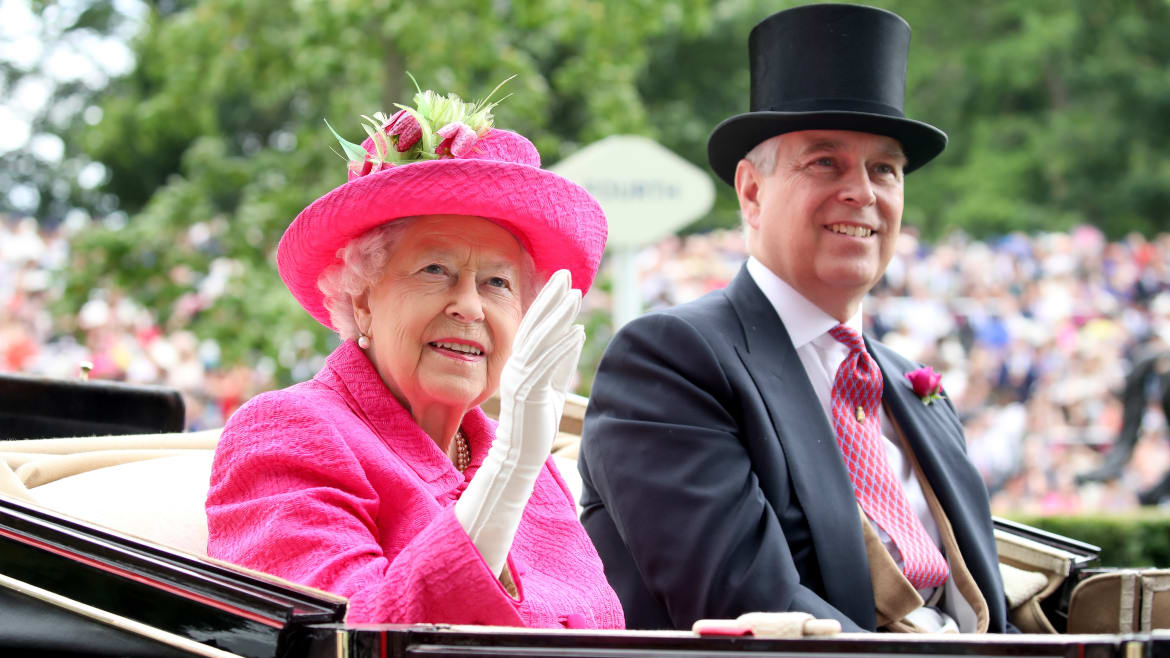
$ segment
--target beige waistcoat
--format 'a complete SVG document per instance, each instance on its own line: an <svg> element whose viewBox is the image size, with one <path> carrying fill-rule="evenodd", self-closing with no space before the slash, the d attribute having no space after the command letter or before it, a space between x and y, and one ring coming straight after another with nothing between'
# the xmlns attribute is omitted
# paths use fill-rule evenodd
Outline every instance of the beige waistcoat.
<svg viewBox="0 0 1170 658"><path fill-rule="evenodd" d="M859 510L871 576L878 628L895 632L922 632L922 629L905 619L906 615L925 604L920 594L906 578L880 539L876 530L859 506ZM977 584L965 565L951 525L907 441L901 427L887 408L887 412L904 452L908 456L940 532L943 553L946 557L955 586L975 613L977 621L977 632L986 633L989 621L988 606Z"/></svg>

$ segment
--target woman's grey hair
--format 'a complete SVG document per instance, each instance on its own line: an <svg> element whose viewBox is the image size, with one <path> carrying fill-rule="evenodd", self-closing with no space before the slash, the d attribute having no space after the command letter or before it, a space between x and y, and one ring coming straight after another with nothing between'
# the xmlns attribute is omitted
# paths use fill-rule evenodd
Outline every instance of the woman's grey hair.
<svg viewBox="0 0 1170 658"><path fill-rule="evenodd" d="M381 279L397 242L405 231L419 217L406 217L371 228L338 250L337 256L340 261L326 269L319 277L317 284L324 297L324 304L329 314L331 322L341 340L357 339L359 333L354 316L352 299L376 285ZM523 309L527 308L551 273L538 273L533 260L527 249L522 249L523 255L520 288Z"/></svg>

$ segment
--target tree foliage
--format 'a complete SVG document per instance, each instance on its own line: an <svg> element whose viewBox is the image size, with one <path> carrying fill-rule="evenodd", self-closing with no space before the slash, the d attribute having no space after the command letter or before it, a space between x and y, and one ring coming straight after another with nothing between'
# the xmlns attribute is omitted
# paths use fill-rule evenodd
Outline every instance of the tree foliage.
<svg viewBox="0 0 1170 658"><path fill-rule="evenodd" d="M1170 228L1170 123L1170 42L1163 36L1170 23L1170 4L1164 0L1041 0L1025 3L978 2L942 7L908 0L890 5L915 25L909 85L910 109L947 130L952 138L947 151L930 167L913 175L908 194L913 202L906 218L936 235L954 226L979 236L1018 230L1060 230L1082 223L1097 225L1114 238L1132 230L1149 234Z"/></svg>
<svg viewBox="0 0 1170 658"><path fill-rule="evenodd" d="M26 9L42 16L34 34L21 34L21 26L0 26L0 92L6 104L25 96L43 94L43 99L32 107L19 107L26 116L29 147L4 153L0 164L0 212L21 214L27 213L49 224L57 224L73 209L79 208L106 213L115 207L116 200L93 189L95 183L83 180L82 171L92 161L81 150L77 141L66 138L94 116L83 111L94 102L110 73L91 49L97 41L128 32L128 19L115 11L112 0L96 0L66 7L44 0L32 0ZM42 149L30 148L39 141Z"/></svg>
<svg viewBox="0 0 1170 658"><path fill-rule="evenodd" d="M331 152L324 117L351 140L361 137L356 118L408 99L412 91L404 72L411 71L423 86L477 99L511 74L510 98L497 108L497 124L529 135L550 164L600 137L622 133L646 134L705 168L706 136L720 120L748 109L746 39L752 25L774 11L800 3L753 0L430 0L293 0L284 4L248 0L192 0L154 4L133 47L138 63L134 71L113 83L100 98L101 122L61 129L69 148L107 166L110 175L102 192L117 199L129 221L83 235L68 281L74 308L95 287L125 288L167 321L187 324L202 336L218 338L229 361L296 349L321 353L330 345L325 331L296 306L276 277L273 254L279 235L301 208L345 179L344 162ZM1165 230L1170 222L1170 42L1170 3L1165 0L1036 0L1024 3L887 0L874 3L900 13L913 27L907 98L907 114L946 129L952 141L943 156L908 179L905 221L933 237L959 227L979 237L1016 230L1063 229L1083 222L1098 225L1111 235ZM690 230L737 223L732 191L720 182L716 208ZM231 284L215 295L199 289L217 263L234 262Z"/></svg>
<svg viewBox="0 0 1170 658"><path fill-rule="evenodd" d="M134 46L139 63L134 72L114 84L102 102L103 120L77 137L86 152L110 169L108 188L131 216L126 225L90 232L82 238L68 286L74 299L97 287L127 288L169 322L178 314L201 335L219 339L228 361L276 352L290 344L321 353L328 345L327 333L298 308L276 277L273 254L282 230L306 204L345 180L345 164L332 153L323 117L352 139L361 137L356 118L407 100L413 92L405 74L409 70L424 86L477 99L511 74L518 75L505 90L513 95L496 110L497 124L529 135L548 162L610 133L648 133L651 123L636 83L649 57L644 43L662 34L696 33L707 20L704 1L681 2L665 13L653 0L572 2L447 0L434 2L305 0L277 6L242 0L205 0L168 16L156 11ZM214 300L191 295L214 261L226 258L241 264L230 286Z"/></svg>

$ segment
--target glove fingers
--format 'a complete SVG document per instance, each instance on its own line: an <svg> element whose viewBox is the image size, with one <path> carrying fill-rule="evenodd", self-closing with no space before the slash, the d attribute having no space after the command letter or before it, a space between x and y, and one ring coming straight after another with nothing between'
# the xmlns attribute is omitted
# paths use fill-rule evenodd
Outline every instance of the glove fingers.
<svg viewBox="0 0 1170 658"><path fill-rule="evenodd" d="M580 349L580 344L584 337L583 328L578 325L572 325L556 336L556 340L550 344L538 354L533 355L526 365L524 381L518 387L516 393L517 398L532 400L559 379L568 380L575 368ZM557 387L557 391L563 391L563 387ZM568 361L567 367L560 365Z"/></svg>
<svg viewBox="0 0 1170 658"><path fill-rule="evenodd" d="M541 307L537 309L535 301L524 319L513 343L513 357L520 364L530 361L535 353L544 350L556 335L571 325L579 311L582 296L578 290L565 287L557 296L550 294L546 296L546 292L557 292L556 288L546 287L542 292ZM567 287L567 279L563 280Z"/></svg>
<svg viewBox="0 0 1170 658"><path fill-rule="evenodd" d="M545 330L541 335L534 331L533 337L540 335L544 336L551 340L560 335L571 328L579 312L581 301L580 292L571 288L547 317L543 318L538 330ZM548 342L546 339L540 342Z"/></svg>
<svg viewBox="0 0 1170 658"><path fill-rule="evenodd" d="M586 337L584 327L578 324L570 327L570 335L572 342L558 361L553 367L553 372L550 378L550 386L561 393L567 393L572 382L573 376L576 372L580 356Z"/></svg>
<svg viewBox="0 0 1170 658"><path fill-rule="evenodd" d="M537 319L529 338L538 339L543 336L549 336L561 328L570 326L575 319L580 307L581 299L580 291L570 288L565 288L558 297L551 299Z"/></svg>
<svg viewBox="0 0 1170 658"><path fill-rule="evenodd" d="M537 325L547 316L553 312L565 295L571 288L571 276L568 270L558 270L549 279L528 308L517 331L516 343L527 343L529 336Z"/></svg>

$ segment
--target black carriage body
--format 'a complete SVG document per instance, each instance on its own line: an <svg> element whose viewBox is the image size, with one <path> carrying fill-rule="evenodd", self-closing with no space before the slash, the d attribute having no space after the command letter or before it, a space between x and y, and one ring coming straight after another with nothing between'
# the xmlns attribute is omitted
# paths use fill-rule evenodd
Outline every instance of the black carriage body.
<svg viewBox="0 0 1170 658"><path fill-rule="evenodd" d="M287 647L294 632L305 625L343 621L345 599L275 582L246 571L89 525L7 498L0 498L0 623L0 655L6 655L4 648L32 652L102 655L192 655L176 637L244 656L292 655ZM56 620L46 628L43 620L50 616Z"/></svg>
<svg viewBox="0 0 1170 658"><path fill-rule="evenodd" d="M428 625L345 625L345 599L284 583L215 561L169 549L74 520L0 496L0 655L184 656L192 655L307 658L368 658L422 656L630 657L701 656L1058 656L1070 658L1122 658L1170 656L1170 634L1078 636L1042 635L950 636L847 635L814 639L705 638L679 632L544 631Z"/></svg>

